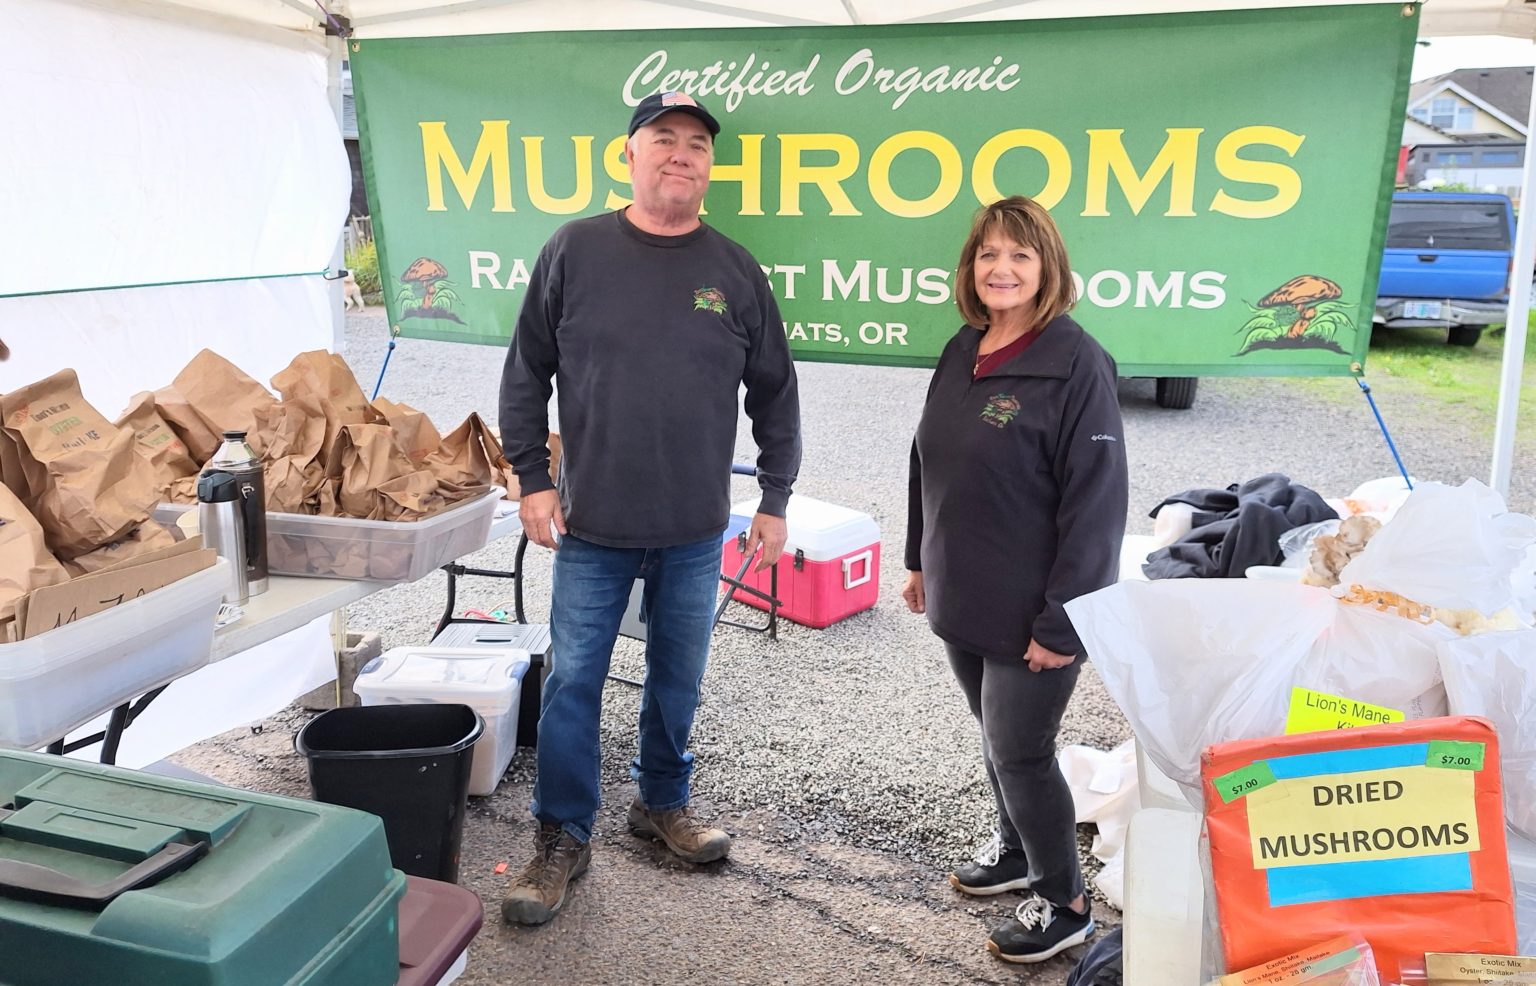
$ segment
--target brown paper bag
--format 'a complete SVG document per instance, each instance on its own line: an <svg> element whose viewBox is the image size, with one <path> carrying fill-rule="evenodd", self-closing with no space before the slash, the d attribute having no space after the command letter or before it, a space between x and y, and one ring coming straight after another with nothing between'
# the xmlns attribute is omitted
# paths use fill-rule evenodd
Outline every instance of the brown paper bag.
<svg viewBox="0 0 1536 986"><path fill-rule="evenodd" d="M394 431L397 444L415 466L420 468L428 457L437 451L442 442L442 437L425 413L404 404L397 404L381 397L373 401L374 407Z"/></svg>
<svg viewBox="0 0 1536 986"><path fill-rule="evenodd" d="M71 577L77 578L83 575L95 573L138 557L151 554L177 544L176 538L157 522L149 521L136 528L126 537L69 560L64 563Z"/></svg>
<svg viewBox="0 0 1536 986"><path fill-rule="evenodd" d="M66 582L70 575L47 549L42 527L19 500L7 487L0 485L0 624L15 618L17 603L33 589Z"/></svg>
<svg viewBox="0 0 1536 986"><path fill-rule="evenodd" d="M339 355L322 350L300 353L287 367L272 378L271 383L284 400L311 398L329 403L336 409L342 424L380 423L381 419L371 406L348 366Z"/></svg>
<svg viewBox="0 0 1536 986"><path fill-rule="evenodd" d="M381 424L384 419L370 404L345 361L338 355L321 349L299 354L287 367L272 378L271 384L285 400L312 399L327 411L327 428L322 454L330 455L343 427L352 424Z"/></svg>
<svg viewBox="0 0 1536 986"><path fill-rule="evenodd" d="M157 410L154 393L142 392L131 399L128 409L115 423L116 427L132 430L136 440L136 450L152 464L163 489L168 489L175 480L196 475L200 464L194 462L185 445Z"/></svg>
<svg viewBox="0 0 1536 986"><path fill-rule="evenodd" d="M24 500L28 499L30 494L30 486L21 467L18 448L14 440L0 426L0 484L9 488L15 496Z"/></svg>
<svg viewBox="0 0 1536 986"><path fill-rule="evenodd" d="M193 504L197 502L196 491L198 476L194 475L174 480L164 493L164 501L179 504Z"/></svg>
<svg viewBox="0 0 1536 986"><path fill-rule="evenodd" d="M257 433L262 436L266 489L266 503L268 511L306 513L306 503L317 498L319 486L325 481L324 463L316 461L322 450L327 426L325 414L318 402L310 397L279 402L255 412Z"/></svg>
<svg viewBox="0 0 1536 986"><path fill-rule="evenodd" d="M558 483L560 465L562 454L562 442L558 432L549 432L547 440L547 447L550 452L549 467L548 471L552 482ZM504 453L501 460L505 465L505 484L498 479L496 485L502 485L508 491L505 498L509 500L520 500L520 485L517 477L509 462L505 459ZM496 447L499 454L503 450L499 442Z"/></svg>
<svg viewBox="0 0 1536 986"><path fill-rule="evenodd" d="M49 548L62 562L124 537L147 520L162 494L152 465L136 451L133 432L117 428L83 399L74 370L66 370L0 398L0 423L14 441L28 492L18 495L44 529Z"/></svg>
<svg viewBox="0 0 1536 986"><path fill-rule="evenodd" d="M370 519L390 521L415 521L420 520L442 508L446 503L438 491L438 479L428 470L418 470L381 484L376 490L374 511Z"/></svg>
<svg viewBox="0 0 1536 986"><path fill-rule="evenodd" d="M477 413L472 413L461 425L444 438L437 451L428 457L425 464L446 487L471 487L495 484L512 490L516 489L516 479L502 452L500 444Z"/></svg>
<svg viewBox="0 0 1536 986"><path fill-rule="evenodd" d="M200 467L211 458L221 442L221 437L174 386L165 386L153 392L157 412L187 449L190 458Z"/></svg>
<svg viewBox="0 0 1536 986"><path fill-rule="evenodd" d="M254 410L276 403L276 399L266 388L221 356L208 349L203 349L175 377L172 385L218 437L225 430L246 431L249 444L259 455L262 451L256 433ZM207 463L206 457L199 461L200 466Z"/></svg>
<svg viewBox="0 0 1536 986"><path fill-rule="evenodd" d="M376 508L374 491L393 480L415 471L395 443L392 430L384 424L350 424L344 426L337 440L327 472L329 477L338 481L337 498L343 515L367 519L371 518Z"/></svg>

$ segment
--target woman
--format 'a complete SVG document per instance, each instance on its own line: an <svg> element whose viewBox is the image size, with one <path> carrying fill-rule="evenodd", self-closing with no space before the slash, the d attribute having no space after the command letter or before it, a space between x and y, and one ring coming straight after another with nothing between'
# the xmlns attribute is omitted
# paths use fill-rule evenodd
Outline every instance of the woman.
<svg viewBox="0 0 1536 986"><path fill-rule="evenodd" d="M1078 861L1073 802L1055 759L1055 739L1082 663L1080 640L1063 610L1066 601L1114 582L1127 508L1127 471L1113 360L1067 313L1075 298L1066 249L1051 216L1037 203L1016 195L981 210L961 253L956 282L957 304L966 323L946 345L931 382L912 450L904 598L912 612L926 613L981 729L983 758L997 805L998 830L989 849L948 876L953 887L979 897L1017 889L1030 892L1011 918L992 932L986 947L1003 961L1037 963L1087 939L1095 931Z"/></svg>

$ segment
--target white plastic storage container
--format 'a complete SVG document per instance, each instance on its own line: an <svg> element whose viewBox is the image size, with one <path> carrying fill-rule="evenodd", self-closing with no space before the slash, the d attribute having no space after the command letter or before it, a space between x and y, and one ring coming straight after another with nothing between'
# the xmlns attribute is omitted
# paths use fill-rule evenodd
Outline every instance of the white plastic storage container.
<svg viewBox="0 0 1536 986"><path fill-rule="evenodd" d="M22 641L0 645L0 745L32 751L62 737L107 710L135 698L209 663L216 619L229 575L228 562L220 558L213 566L130 601Z"/></svg>
<svg viewBox="0 0 1536 986"><path fill-rule="evenodd" d="M485 720L485 731L474 748L469 794L482 797L494 793L515 751L521 683L531 661L527 651L518 649L426 647L395 647L369 663L359 672L353 688L364 705L431 703L457 703L469 706Z"/></svg>
<svg viewBox="0 0 1536 986"><path fill-rule="evenodd" d="M412 582L459 557L486 545L496 504L504 493L497 488L486 495L418 521L381 521L275 513L267 514L269 571L274 574L341 578L393 582Z"/></svg>

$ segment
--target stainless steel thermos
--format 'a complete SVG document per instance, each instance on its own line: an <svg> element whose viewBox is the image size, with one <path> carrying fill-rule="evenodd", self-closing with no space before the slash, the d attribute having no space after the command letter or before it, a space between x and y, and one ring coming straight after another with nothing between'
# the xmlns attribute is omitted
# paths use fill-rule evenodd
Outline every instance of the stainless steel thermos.
<svg viewBox="0 0 1536 986"><path fill-rule="evenodd" d="M224 441L204 468L204 473L223 472L234 476L238 484L240 514L243 522L243 541L246 577L249 596L259 595L268 588L268 554L267 547L264 472L260 460L246 440L245 431L232 430L223 432Z"/></svg>
<svg viewBox="0 0 1536 986"><path fill-rule="evenodd" d="M249 599L245 544L245 527L241 501L241 480L231 473L219 470L206 470L199 476L197 490L200 529L205 545L229 562L231 578L222 595L226 603L243 604Z"/></svg>

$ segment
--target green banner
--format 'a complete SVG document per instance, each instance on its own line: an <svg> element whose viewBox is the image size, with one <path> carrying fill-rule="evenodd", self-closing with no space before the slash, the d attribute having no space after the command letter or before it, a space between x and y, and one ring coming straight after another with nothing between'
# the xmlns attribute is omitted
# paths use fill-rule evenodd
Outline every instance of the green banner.
<svg viewBox="0 0 1536 986"><path fill-rule="evenodd" d="M407 336L505 345L541 246L558 225L626 205L629 185L621 147L633 105L650 92L676 88L696 96L721 120L705 220L752 250L773 285L797 359L930 366L961 321L952 299L958 253L977 207L1007 194L1028 194L1049 207L1064 233L1081 297L1073 316L1108 347L1126 375L1345 374L1365 355L1418 16L1416 5L1369 5L1011 22L873 27L550 33L353 41L351 61L389 318Z"/></svg>

